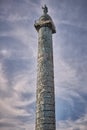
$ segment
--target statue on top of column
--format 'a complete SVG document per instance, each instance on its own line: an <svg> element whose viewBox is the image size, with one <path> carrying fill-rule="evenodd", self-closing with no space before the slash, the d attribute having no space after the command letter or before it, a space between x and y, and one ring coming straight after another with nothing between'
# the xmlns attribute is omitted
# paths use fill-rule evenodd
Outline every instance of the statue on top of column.
<svg viewBox="0 0 87 130"><path fill-rule="evenodd" d="M48 10L47 6L45 4L43 8L42 6L43 12L45 14L47 14Z"/></svg>

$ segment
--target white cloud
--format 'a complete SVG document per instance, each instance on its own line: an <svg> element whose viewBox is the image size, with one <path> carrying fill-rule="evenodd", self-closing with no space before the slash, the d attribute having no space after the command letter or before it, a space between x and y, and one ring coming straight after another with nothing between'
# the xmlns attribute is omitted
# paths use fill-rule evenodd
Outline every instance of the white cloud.
<svg viewBox="0 0 87 130"><path fill-rule="evenodd" d="M17 108L13 107L15 103L14 101L15 99L13 99L13 100L11 98L3 99L3 101L0 100L0 105L2 106L0 107L0 112L3 114L3 117L5 116L7 119L8 117L15 117L15 116L30 116L31 115L31 113L28 113L24 109L17 109ZM9 100L12 100L12 102L10 102ZM15 98L15 97L14 97ZM17 99L17 98L16 99ZM4 102L3 102L4 101Z"/></svg>
<svg viewBox="0 0 87 130"><path fill-rule="evenodd" d="M60 59L57 59L55 62L55 66L56 70L55 73L56 81L60 83L67 82L68 83L72 83L72 84L76 82L75 79L76 81L76 70L69 65L68 63L64 62L62 58L60 56Z"/></svg>
<svg viewBox="0 0 87 130"><path fill-rule="evenodd" d="M79 76L76 75L78 75L77 70L77 68L72 66L72 62L66 62L68 61L64 59L62 55L62 50L61 46L60 46L61 42L62 42L60 38L58 40L56 38L56 41L54 40L54 64L55 76L54 81L55 79L55 85L56 99L57 97L62 99L68 102L73 108L74 102L73 97L78 98L76 99L80 100L80 102L86 103L85 99L80 95L80 90L83 92L85 92L86 88L84 85L82 88L81 83L80 79L79 81ZM56 43L57 40L60 43L59 45L58 43L58 45ZM78 64L78 61L75 62ZM56 48L56 44L57 46L57 47ZM70 60L72 60L71 58ZM85 73L84 71L83 73ZM80 88L81 85L81 89Z"/></svg>
<svg viewBox="0 0 87 130"><path fill-rule="evenodd" d="M58 50L59 54L58 53L58 56L56 51L54 57L55 55L55 67L54 65L55 69L55 80L56 92L58 96L62 94L64 95L64 94L69 92L67 91L71 91L69 90L74 91L72 90L76 89L71 87L77 84L78 83L78 79L76 75L76 71L74 67L73 69L68 63L64 61L61 55L60 56L61 53L59 51L61 50ZM70 84L71 86L69 86Z"/></svg>
<svg viewBox="0 0 87 130"><path fill-rule="evenodd" d="M57 130L86 130L87 128L87 114L83 115L85 116L79 118L78 120L74 121L70 120L62 121L57 122Z"/></svg>
<svg viewBox="0 0 87 130"><path fill-rule="evenodd" d="M8 81L5 75L5 73L3 69L3 63L1 61L0 66L0 90L2 90L6 91L7 89L7 87Z"/></svg>
<svg viewBox="0 0 87 130"><path fill-rule="evenodd" d="M28 106L35 102L35 92L35 85L33 85L33 80L35 81L35 79L33 79L33 77L32 72L30 72L31 77L30 75L29 77L29 74L20 74L15 78L12 80L14 81L13 84L13 89L11 90L12 96L8 97L7 98L4 94L3 101L1 98L0 101L0 114L1 112L3 116L0 120L0 123L3 124L3 123L7 125L7 126L7 130L8 130L12 125L13 129L17 127L21 130L24 129L26 130L31 127L32 128L34 128L34 125L28 122L24 123L23 124L21 120L17 118L19 116L27 118L28 116L29 120L34 118L34 110L31 108L28 109L28 113L26 110L26 106L28 105ZM34 95L30 96L31 97L27 100L23 100L23 98L21 96L22 93L26 93L32 95L30 94L34 94ZM5 126L4 126L3 127L5 130L6 128ZM6 87L8 88L8 87L7 85ZM18 108L22 107L21 108L21 109ZM9 86L9 88L10 87L12 86Z"/></svg>
<svg viewBox="0 0 87 130"><path fill-rule="evenodd" d="M17 13L15 14L9 14L8 17L7 17L3 15L0 16L0 19L3 21L12 22L12 23L25 21L29 21L30 19L30 17L28 16L22 16Z"/></svg>
<svg viewBox="0 0 87 130"><path fill-rule="evenodd" d="M28 51L22 50L21 51L25 51L24 54L25 55L27 56L25 57L24 55L24 58L29 57L31 54L31 58L38 56L37 55L36 51L37 45L37 41L36 43L37 39L36 36L38 35L36 34L35 33L36 29L35 31L34 27L29 28L27 27L23 27L22 25L18 26L19 25L15 25L11 28L13 29L9 31L0 32L0 36L3 37L3 36L6 37L11 37L21 42L17 44L22 44L26 45L24 46L27 47ZM1 52L4 56L6 54L7 56L7 52L4 48L4 50L1 50ZM8 54L9 56L11 51L11 49ZM12 51L14 52L14 47ZM19 50L17 53L20 53L20 52ZM24 52L21 52L21 55L22 53ZM20 46L21 49L21 45ZM16 49L15 51L17 51ZM32 31L29 31L30 30Z"/></svg>
<svg viewBox="0 0 87 130"><path fill-rule="evenodd" d="M6 113L8 110L9 114L10 114L10 113L14 115L18 115L16 114L20 115L24 114L24 110L22 111L23 110L18 110L14 107L22 107L30 104L34 102L35 102L35 82L36 80L35 75L35 71L29 71L29 73L25 72L26 73L22 72L18 74L17 72L15 76L16 77L13 77L11 86L9 86L8 87L7 81L9 82L5 77L4 79L3 73L1 74L0 72L1 76L0 81L1 85L2 85L0 89L4 91L2 92L6 91L8 94L8 91L9 87L11 87L10 92L11 90L11 96L7 97L4 94L3 100L3 102L1 98L0 102L2 109L1 108L3 114L4 108ZM27 100L27 99L23 101L21 98L21 94L24 93L26 93L33 96L30 96L30 99ZM26 115L28 114L27 112ZM5 106L6 104L6 108ZM2 73L2 70L1 71Z"/></svg>
<svg viewBox="0 0 87 130"><path fill-rule="evenodd" d="M0 55L2 60L5 59L10 58L11 54L11 51L6 49L1 49L0 51Z"/></svg>

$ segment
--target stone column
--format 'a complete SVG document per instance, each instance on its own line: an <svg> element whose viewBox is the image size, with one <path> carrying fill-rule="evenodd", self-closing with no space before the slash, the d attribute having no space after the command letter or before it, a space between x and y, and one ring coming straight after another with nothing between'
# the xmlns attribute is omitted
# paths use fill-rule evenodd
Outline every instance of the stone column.
<svg viewBox="0 0 87 130"><path fill-rule="evenodd" d="M36 124L35 129L38 130L55 130L55 102L54 85L54 75L53 58L53 54L52 37L52 33L56 33L55 28L51 18L44 10L45 14L41 16L38 22L35 22L35 27L38 32L38 58L37 75L37 82L36 99ZM42 8L45 9L45 8L46 7Z"/></svg>

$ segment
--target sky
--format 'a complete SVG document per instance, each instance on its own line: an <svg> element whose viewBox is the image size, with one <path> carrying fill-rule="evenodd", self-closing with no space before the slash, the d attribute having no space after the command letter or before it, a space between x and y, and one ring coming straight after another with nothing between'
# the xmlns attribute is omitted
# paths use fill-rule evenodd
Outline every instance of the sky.
<svg viewBox="0 0 87 130"><path fill-rule="evenodd" d="M37 54L38 36L37 32L34 27L34 23L42 14L42 8L41 10L42 5L46 4L48 8L48 13L52 18L55 24L56 30L56 34L53 34L53 41L54 63L55 96L56 106L56 130L87 130L87 0L0 0L0 130L26 130L35 129L35 116L36 88L37 66Z"/></svg>

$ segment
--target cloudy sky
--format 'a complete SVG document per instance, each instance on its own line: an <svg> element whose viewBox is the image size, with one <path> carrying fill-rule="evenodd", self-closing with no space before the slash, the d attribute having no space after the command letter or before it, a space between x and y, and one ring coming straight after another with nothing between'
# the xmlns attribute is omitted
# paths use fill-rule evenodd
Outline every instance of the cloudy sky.
<svg viewBox="0 0 87 130"><path fill-rule="evenodd" d="M34 21L38 19L42 15L42 11L41 7L43 4L47 4L49 10L49 14L52 18L55 24L57 32L53 36L54 57L55 83L56 110L56 130L87 130L87 0L0 0L0 130L30 130L30 129L34 130L35 124L35 105L36 83L37 61L37 55L38 35L34 27Z"/></svg>

